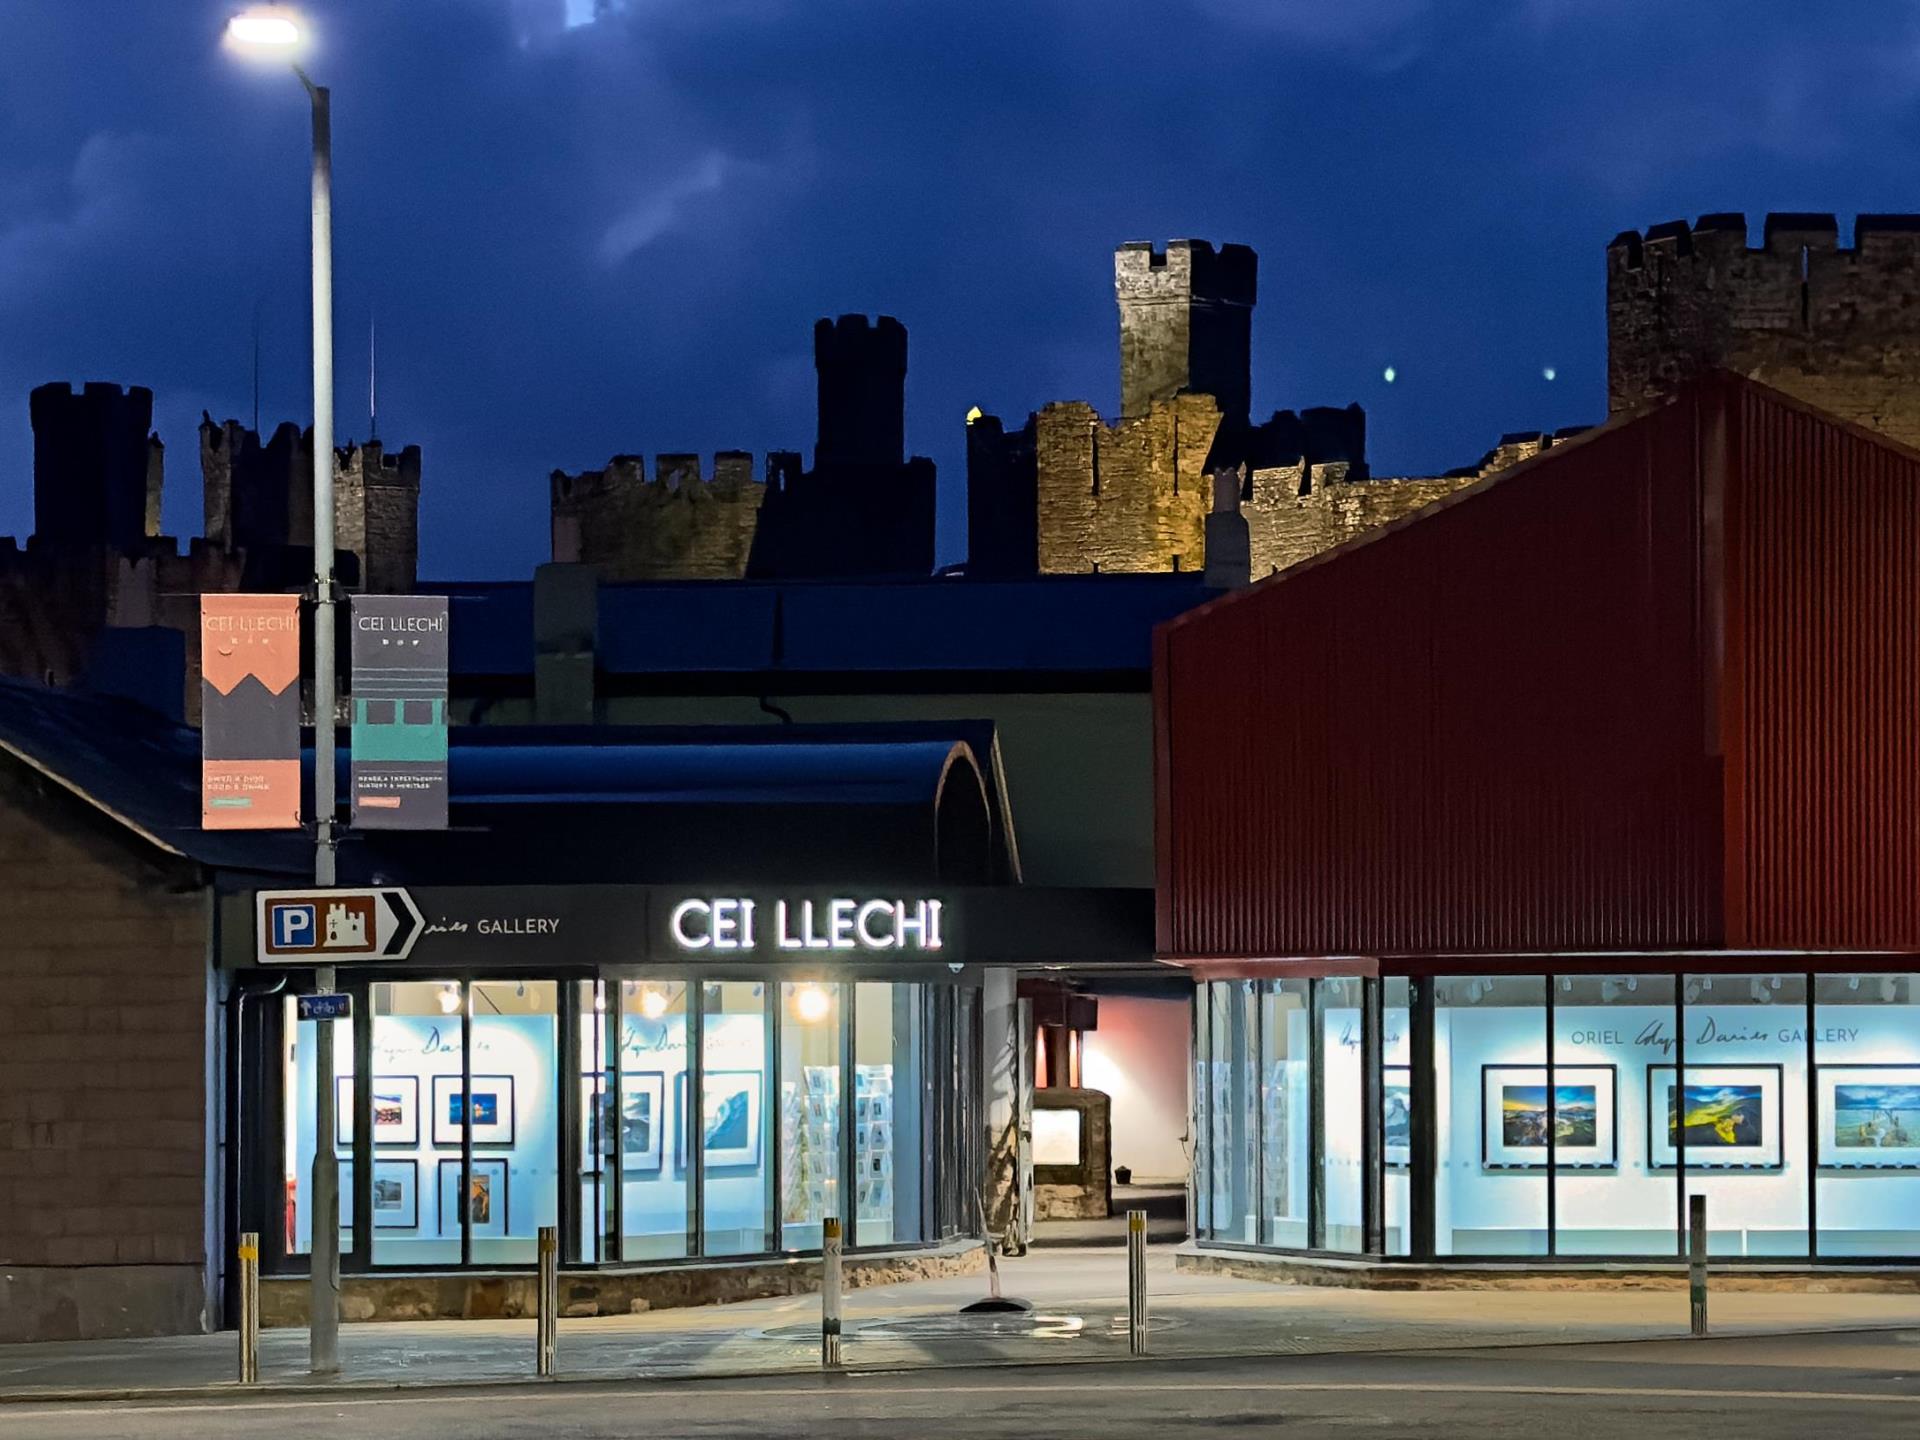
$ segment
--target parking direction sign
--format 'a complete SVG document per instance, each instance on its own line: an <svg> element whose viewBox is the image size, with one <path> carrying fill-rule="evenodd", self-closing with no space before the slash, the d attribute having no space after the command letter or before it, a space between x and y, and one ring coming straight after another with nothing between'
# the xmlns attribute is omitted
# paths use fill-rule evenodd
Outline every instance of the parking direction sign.
<svg viewBox="0 0 1920 1440"><path fill-rule="evenodd" d="M404 888L258 892L256 918L257 958L261 964L303 964L328 965L350 962L400 961L406 957L424 929L422 914Z"/></svg>

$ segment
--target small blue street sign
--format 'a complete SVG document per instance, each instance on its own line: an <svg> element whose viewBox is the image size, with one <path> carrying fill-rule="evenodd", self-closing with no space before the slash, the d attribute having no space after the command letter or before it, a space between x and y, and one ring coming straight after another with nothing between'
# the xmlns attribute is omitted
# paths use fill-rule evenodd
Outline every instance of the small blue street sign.
<svg viewBox="0 0 1920 1440"><path fill-rule="evenodd" d="M318 942L316 927L316 907L312 904L276 904L271 907L271 920L274 949L313 948Z"/></svg>
<svg viewBox="0 0 1920 1440"><path fill-rule="evenodd" d="M297 1007L298 1019L302 1021L350 1018L352 1013L351 996L344 993L318 993L297 996Z"/></svg>

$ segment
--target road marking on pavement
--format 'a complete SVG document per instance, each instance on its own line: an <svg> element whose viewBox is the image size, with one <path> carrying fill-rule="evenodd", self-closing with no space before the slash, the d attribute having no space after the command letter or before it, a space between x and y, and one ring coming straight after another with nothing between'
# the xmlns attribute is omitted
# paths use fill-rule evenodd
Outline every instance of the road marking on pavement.
<svg viewBox="0 0 1920 1440"><path fill-rule="evenodd" d="M1026 1392L1112 1394L1116 1389L1139 1395L1203 1393L1215 1394L1402 1393L1592 1398L1687 1399L1695 1400L1920 1405L1920 1394L1659 1387L1393 1382L1292 1381L1227 1382L1125 1382L1002 1385L893 1385L879 1384L784 1386L714 1389L679 1385L662 1393L694 1400L824 1396L838 1400L912 1396L980 1394L1008 1400ZM153 1403L79 1402L39 1409L5 1407L0 1413L6 1419L68 1415L107 1407L117 1414L196 1413L362 1407L375 1405L552 1404L564 1398L545 1385L523 1390L469 1390L458 1393L416 1394L394 1391L255 1400L239 1392L217 1403ZM625 1397L644 1382L596 1381L568 1385L564 1399L583 1400ZM843 1378L860 1383L858 1374Z"/></svg>

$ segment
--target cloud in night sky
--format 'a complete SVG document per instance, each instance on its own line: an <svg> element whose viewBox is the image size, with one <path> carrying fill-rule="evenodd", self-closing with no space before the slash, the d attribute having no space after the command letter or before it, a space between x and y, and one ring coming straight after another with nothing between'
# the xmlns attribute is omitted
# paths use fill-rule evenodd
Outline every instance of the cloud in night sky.
<svg viewBox="0 0 1920 1440"><path fill-rule="evenodd" d="M368 327L378 324L381 436L424 446L423 571L436 576L522 575L545 554L547 475L631 452L812 447L811 322L847 310L897 314L910 330L909 444L942 466L942 554L961 554L963 415L976 404L1015 423L1049 399L1117 400L1110 250L1123 240L1191 235L1253 244L1263 259L1255 335L1255 407L1364 403L1376 473L1425 473L1473 460L1504 431L1588 422L1604 413L1603 245L1616 230L1722 209L1920 210L1910 160L1920 133L1920 32L1914 7L1603 0L589 0L313 0L323 44L312 65L335 99L339 435L366 433ZM31 528L28 389L46 379L107 379L153 386L168 462L168 530L198 532L198 412L250 419L257 315L262 422L308 417L306 103L291 76L239 66L216 42L227 6L214 0L0 0L0 534Z"/></svg>

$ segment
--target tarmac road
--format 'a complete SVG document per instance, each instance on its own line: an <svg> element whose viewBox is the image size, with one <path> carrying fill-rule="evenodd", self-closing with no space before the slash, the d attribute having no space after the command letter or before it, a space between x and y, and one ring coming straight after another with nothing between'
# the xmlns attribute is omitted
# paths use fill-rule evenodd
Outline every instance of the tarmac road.
<svg viewBox="0 0 1920 1440"><path fill-rule="evenodd" d="M1049 1440L1049 1436L1137 1440L1169 1435L1240 1436L1549 1437L1553 1440L1713 1440L1802 1440L1810 1435L1859 1440L1920 1435L1920 1331L1783 1338L1669 1341L1460 1352L1170 1361L655 1384L589 1382L463 1390L162 1403L55 1405L22 1403L0 1407L0 1437L69 1440L227 1440L261 1436L388 1437L392 1440L594 1440L740 1436L867 1440L938 1436Z"/></svg>

